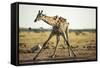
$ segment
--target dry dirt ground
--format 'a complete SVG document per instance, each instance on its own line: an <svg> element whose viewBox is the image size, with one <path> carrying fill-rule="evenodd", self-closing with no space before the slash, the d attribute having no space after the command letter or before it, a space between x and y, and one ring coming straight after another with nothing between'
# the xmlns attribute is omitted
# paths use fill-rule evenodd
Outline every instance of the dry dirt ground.
<svg viewBox="0 0 100 68"><path fill-rule="evenodd" d="M68 50L67 47L64 43L64 39L63 41L62 37L58 46L58 49L57 49L55 58L51 58L52 53L53 54L56 42L55 41L55 37L51 39L47 45L49 46L43 50L39 55L36 60L33 60L34 56L36 55L38 51L34 52L33 52L30 50L33 46L40 45L42 46L44 42L45 42L48 37L50 33L51 32L33 32L23 31L19 33L19 62L20 64L31 63L37 63L52 62L67 61L74 61L89 60L96 60L96 36L95 32L82 32L78 34L74 33L76 32L71 32L69 35L69 37L70 41L69 41L72 47L74 52L76 55L76 57L72 57L71 55L71 58L68 54Z"/></svg>
<svg viewBox="0 0 100 68"><path fill-rule="evenodd" d="M40 54L37 58L36 60L39 61L51 62L62 61L73 61L86 60L95 60L96 58L96 51L94 50L90 50L82 49L84 50L80 49L74 49L74 51L76 55L76 57L70 57L68 54L68 49L57 49L56 55L55 58L53 58L49 57L53 54L54 49L45 49L44 51L40 53ZM21 64L26 63L35 63L37 62L33 60L34 56L38 53L21 53L23 54L19 54L19 59ZM39 62L38 61L38 63L39 63Z"/></svg>

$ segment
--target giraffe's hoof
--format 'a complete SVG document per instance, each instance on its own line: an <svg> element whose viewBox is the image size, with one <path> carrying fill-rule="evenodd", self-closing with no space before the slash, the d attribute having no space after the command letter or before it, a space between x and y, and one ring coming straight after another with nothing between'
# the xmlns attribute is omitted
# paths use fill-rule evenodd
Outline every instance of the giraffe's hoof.
<svg viewBox="0 0 100 68"><path fill-rule="evenodd" d="M55 55L52 55L49 57L54 58L55 58Z"/></svg>
<svg viewBox="0 0 100 68"><path fill-rule="evenodd" d="M73 56L76 58L76 55Z"/></svg>
<svg viewBox="0 0 100 68"><path fill-rule="evenodd" d="M33 60L36 60L36 58L33 58Z"/></svg>
<svg viewBox="0 0 100 68"><path fill-rule="evenodd" d="M76 55L72 55L74 56L70 56L70 58L75 59L76 57Z"/></svg>
<svg viewBox="0 0 100 68"><path fill-rule="evenodd" d="M54 56L51 57L54 58L55 58L55 54Z"/></svg>

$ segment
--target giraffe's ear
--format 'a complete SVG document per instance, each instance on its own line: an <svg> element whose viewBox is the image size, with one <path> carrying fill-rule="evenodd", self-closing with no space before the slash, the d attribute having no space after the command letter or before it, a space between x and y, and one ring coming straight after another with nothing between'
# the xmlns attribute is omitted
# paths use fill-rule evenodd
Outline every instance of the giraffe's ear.
<svg viewBox="0 0 100 68"><path fill-rule="evenodd" d="M44 10L41 10L41 15L43 11Z"/></svg>
<svg viewBox="0 0 100 68"><path fill-rule="evenodd" d="M37 13L40 13L40 9L39 12Z"/></svg>

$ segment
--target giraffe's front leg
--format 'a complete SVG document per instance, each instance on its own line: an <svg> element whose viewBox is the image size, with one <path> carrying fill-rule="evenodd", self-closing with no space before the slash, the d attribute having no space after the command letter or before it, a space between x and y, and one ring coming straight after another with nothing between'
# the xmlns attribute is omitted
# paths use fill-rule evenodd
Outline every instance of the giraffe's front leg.
<svg viewBox="0 0 100 68"><path fill-rule="evenodd" d="M56 53L57 47L60 40L60 36L58 35L56 35L56 41L57 39L56 44L56 45L53 55L50 57L54 58Z"/></svg>
<svg viewBox="0 0 100 68"><path fill-rule="evenodd" d="M49 37L45 42L40 50L33 59L34 60L37 58L40 53L44 48L48 42L54 35L52 32Z"/></svg>

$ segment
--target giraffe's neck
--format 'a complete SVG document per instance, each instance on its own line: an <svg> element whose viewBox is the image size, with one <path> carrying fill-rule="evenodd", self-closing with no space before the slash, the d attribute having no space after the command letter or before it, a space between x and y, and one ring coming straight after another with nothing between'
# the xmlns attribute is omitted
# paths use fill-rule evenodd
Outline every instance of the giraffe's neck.
<svg viewBox="0 0 100 68"><path fill-rule="evenodd" d="M46 16L42 16L42 18L41 19L48 24L52 26L55 26L56 24L56 20L53 19L53 17Z"/></svg>

